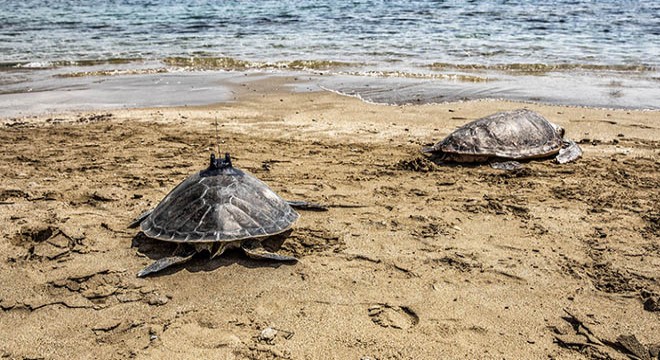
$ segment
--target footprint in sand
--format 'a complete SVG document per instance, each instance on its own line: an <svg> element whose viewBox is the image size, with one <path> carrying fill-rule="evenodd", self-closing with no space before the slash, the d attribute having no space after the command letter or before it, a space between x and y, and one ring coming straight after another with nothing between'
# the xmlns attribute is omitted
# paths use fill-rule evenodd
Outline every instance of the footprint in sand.
<svg viewBox="0 0 660 360"><path fill-rule="evenodd" d="M243 343L238 336L230 331L225 330L194 322L189 322L181 324L175 324L164 331L161 337L165 345L172 346L176 346L180 352L192 350L230 348L238 347ZM185 346L177 345L183 343Z"/></svg>
<svg viewBox="0 0 660 360"><path fill-rule="evenodd" d="M75 240L56 227L41 225L25 227L9 240L14 245L26 249L27 252L18 257L28 260L60 260L71 252L77 244Z"/></svg>
<svg viewBox="0 0 660 360"><path fill-rule="evenodd" d="M391 327L397 329L408 329L413 327L419 323L419 318L416 313L406 306L394 306L387 304L376 304L369 307L368 312L371 319L374 323L382 327Z"/></svg>

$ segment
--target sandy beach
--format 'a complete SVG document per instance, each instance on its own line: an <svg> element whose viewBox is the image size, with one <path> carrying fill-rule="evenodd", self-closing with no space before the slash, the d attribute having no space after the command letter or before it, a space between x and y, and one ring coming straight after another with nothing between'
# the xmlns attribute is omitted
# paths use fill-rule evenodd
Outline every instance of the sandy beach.
<svg viewBox="0 0 660 360"><path fill-rule="evenodd" d="M0 208L0 356L10 359L212 358L223 359L602 359L652 358L660 347L660 159L660 111L613 110L490 101L411 106L376 105L328 92L291 93L269 79L236 87L236 101L212 106L79 112L1 119ZM156 205L178 182L207 166L210 149L215 147L214 119L219 121L220 148L233 155L234 165L260 178L284 198L308 200L330 205L329 212L303 212L279 251L301 259L295 265L252 260L236 250L211 261L200 255L187 264L148 278L136 278L136 272L174 247L153 241L126 226L140 213ZM566 129L566 136L582 144L584 158L564 166L547 159L525 163L522 170L507 172L484 166L437 166L419 152L464 123L495 112L523 107L533 109Z"/></svg>

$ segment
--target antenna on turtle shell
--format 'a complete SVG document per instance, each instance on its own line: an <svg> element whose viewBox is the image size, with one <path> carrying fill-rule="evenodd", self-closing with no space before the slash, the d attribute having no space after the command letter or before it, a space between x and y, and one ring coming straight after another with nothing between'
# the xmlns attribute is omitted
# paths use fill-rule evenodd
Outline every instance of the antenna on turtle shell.
<svg viewBox="0 0 660 360"><path fill-rule="evenodd" d="M217 114L216 114L214 122L215 126L215 135L216 149L217 153L213 152L212 148L211 146L210 162L209 169L218 169L230 168L232 167L231 160L229 153L225 153L224 159L221 159L220 146L219 134ZM218 155L216 159L216 154Z"/></svg>
<svg viewBox="0 0 660 360"><path fill-rule="evenodd" d="M215 121L215 132L216 148L218 156L220 156L220 149L219 142L218 127L217 114L216 112Z"/></svg>

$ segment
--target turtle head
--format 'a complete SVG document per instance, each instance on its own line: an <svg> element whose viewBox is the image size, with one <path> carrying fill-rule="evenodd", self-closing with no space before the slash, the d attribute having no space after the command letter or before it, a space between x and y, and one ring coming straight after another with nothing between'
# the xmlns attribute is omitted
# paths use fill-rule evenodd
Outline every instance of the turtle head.
<svg viewBox="0 0 660 360"><path fill-rule="evenodd" d="M225 153L224 159L220 158L218 159L216 158L214 153L211 153L210 158L210 162L209 169L220 169L231 168L232 166L230 155L229 153Z"/></svg>
<svg viewBox="0 0 660 360"><path fill-rule="evenodd" d="M565 133L565 129L562 127L553 123L551 123L552 126L557 134L559 134L559 136L563 138Z"/></svg>
<svg viewBox="0 0 660 360"><path fill-rule="evenodd" d="M557 132L561 137L564 137L565 131L566 130L562 127L559 127L558 125Z"/></svg>

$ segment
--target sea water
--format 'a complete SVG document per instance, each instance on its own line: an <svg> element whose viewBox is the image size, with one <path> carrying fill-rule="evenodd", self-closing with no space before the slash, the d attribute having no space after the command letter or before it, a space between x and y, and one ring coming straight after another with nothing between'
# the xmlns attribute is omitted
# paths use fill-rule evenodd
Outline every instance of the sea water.
<svg viewBox="0 0 660 360"><path fill-rule="evenodd" d="M318 81L321 87L377 102L394 103L422 103L482 98L497 98L579 105L643 108L660 108L660 1L587 1L569 0L547 1L520 0L516 1L365 1L207 1L125 0L94 2L90 1L0 0L0 104L4 95L14 95L27 92L58 90L61 86L88 87L91 81L80 79L73 81L66 78L114 77L115 86L127 77L126 86L141 86L135 75L145 76L144 87L177 71L177 83L188 81L180 72L225 76L227 71L304 71L335 75ZM160 105L178 105L174 98Z"/></svg>

